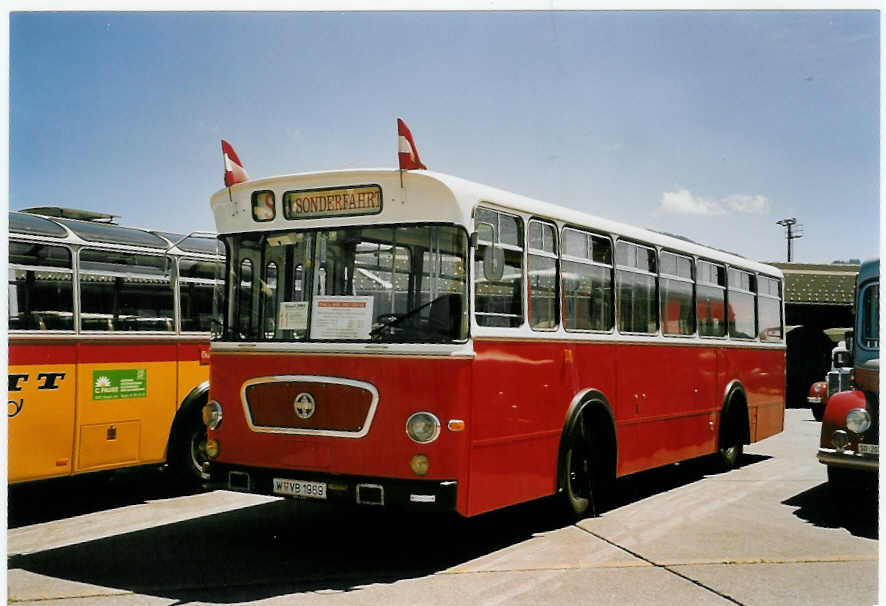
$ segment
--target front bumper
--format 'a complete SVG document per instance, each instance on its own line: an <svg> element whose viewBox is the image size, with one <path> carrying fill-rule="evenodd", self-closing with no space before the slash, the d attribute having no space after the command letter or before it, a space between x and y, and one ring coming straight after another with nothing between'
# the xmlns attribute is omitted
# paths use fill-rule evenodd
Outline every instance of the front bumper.
<svg viewBox="0 0 886 606"><path fill-rule="evenodd" d="M412 480L376 477L341 475L285 469L263 468L211 463L209 485L213 488L255 493L273 496L287 496L274 493L273 487L275 478L280 478L325 483L327 498L319 501L368 505L401 507L425 511L454 511L456 507L457 481L423 480Z"/></svg>
<svg viewBox="0 0 886 606"><path fill-rule="evenodd" d="M826 465L840 468L853 469L874 472L878 472L879 464L879 460L878 456L872 455L865 455L849 450L840 450L824 448L819 448L817 457L820 462Z"/></svg>

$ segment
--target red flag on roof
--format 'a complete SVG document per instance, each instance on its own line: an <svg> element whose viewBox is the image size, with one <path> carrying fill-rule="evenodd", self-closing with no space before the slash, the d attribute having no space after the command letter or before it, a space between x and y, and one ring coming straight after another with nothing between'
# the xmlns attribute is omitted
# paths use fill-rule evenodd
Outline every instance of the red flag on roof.
<svg viewBox="0 0 886 606"><path fill-rule="evenodd" d="M404 122L399 118L397 119L398 133L398 148L399 164L400 170L423 169L428 169L421 161L410 131Z"/></svg>
<svg viewBox="0 0 886 606"><path fill-rule="evenodd" d="M224 164L224 181L226 188L235 184L247 181L249 177L236 153L231 145L226 140L221 140Z"/></svg>

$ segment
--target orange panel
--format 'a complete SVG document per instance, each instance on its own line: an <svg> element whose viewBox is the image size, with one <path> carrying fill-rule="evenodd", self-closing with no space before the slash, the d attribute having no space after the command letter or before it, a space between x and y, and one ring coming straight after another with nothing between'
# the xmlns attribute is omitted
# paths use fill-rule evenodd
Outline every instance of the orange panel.
<svg viewBox="0 0 886 606"><path fill-rule="evenodd" d="M10 483L67 475L72 471L74 427L74 404L76 380L74 364L58 364L36 365L9 365L8 420L8 479Z"/></svg>
<svg viewBox="0 0 886 606"><path fill-rule="evenodd" d="M140 421L130 421L129 422L89 425L81 427L80 438L80 451L78 465L78 469L85 470L136 464L140 461L139 453Z"/></svg>
<svg viewBox="0 0 886 606"><path fill-rule="evenodd" d="M154 362L81 363L78 368L79 376L77 397L79 426L117 424L119 428L127 421L141 421L140 442L137 452L139 464L165 461L165 453L173 418L178 405L176 389L177 365L175 361ZM102 395L97 395L97 383L104 380L115 386L121 373L141 372L136 385L144 384L144 391L120 392L120 397L104 399ZM77 445L78 452L77 461L92 460L94 455L83 451L91 446L82 442ZM75 471L85 470L78 465Z"/></svg>

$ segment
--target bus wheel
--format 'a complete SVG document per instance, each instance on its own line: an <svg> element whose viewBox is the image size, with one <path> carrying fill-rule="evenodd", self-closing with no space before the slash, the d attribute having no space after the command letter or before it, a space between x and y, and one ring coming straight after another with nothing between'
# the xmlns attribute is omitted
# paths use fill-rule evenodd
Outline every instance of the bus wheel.
<svg viewBox="0 0 886 606"><path fill-rule="evenodd" d="M587 431L585 419L579 418L569 437L569 445L566 451L563 464L562 493L568 511L576 518L587 516L595 517L597 515L594 496L594 482L595 464L591 441Z"/></svg>
<svg viewBox="0 0 886 606"><path fill-rule="evenodd" d="M203 422L200 407L193 407L181 420L181 425L176 432L176 437L170 448L169 459L170 466L180 481L188 485L198 485L210 478L203 470L203 463L208 462L208 458L206 454L206 428Z"/></svg>
<svg viewBox="0 0 886 606"><path fill-rule="evenodd" d="M718 442L717 467L720 471L728 471L739 466L743 453L742 426L741 428L742 420L738 410L734 408L721 420L720 433Z"/></svg>

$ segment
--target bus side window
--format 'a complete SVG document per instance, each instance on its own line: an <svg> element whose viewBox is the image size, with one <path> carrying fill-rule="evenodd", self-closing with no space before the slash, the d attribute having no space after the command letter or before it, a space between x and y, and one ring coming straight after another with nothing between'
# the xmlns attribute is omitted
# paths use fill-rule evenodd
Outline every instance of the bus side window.
<svg viewBox="0 0 886 606"><path fill-rule="evenodd" d="M693 288L692 259L683 255L662 251L660 255L660 271L661 307L660 312L662 332L667 335L691 335L695 333L695 306L693 300Z"/></svg>
<svg viewBox="0 0 886 606"><path fill-rule="evenodd" d="M517 216L480 207L475 212L475 228L482 224L488 228L478 230L480 237L474 258L475 298L475 315L478 326L517 327L523 325L523 220ZM500 277L491 280L487 275L499 273L484 271L484 264L495 258L499 258L504 261Z"/></svg>
<svg viewBox="0 0 886 606"><path fill-rule="evenodd" d="M644 333L651 334L658 331L657 274L655 250L649 247L619 240L616 247L616 281L619 331L627 333Z"/></svg>
<svg viewBox="0 0 886 606"><path fill-rule="evenodd" d="M8 330L73 330L73 277L71 252L67 248L36 243L11 241L9 245L8 298Z"/></svg>
<svg viewBox="0 0 886 606"><path fill-rule="evenodd" d="M564 294L564 324L567 331L610 331L613 327L612 280L612 250L609 238L566 227L563 231L561 264Z"/></svg>
<svg viewBox="0 0 886 606"><path fill-rule="evenodd" d="M555 225L531 219L529 223L528 284L530 327L535 330L555 330L559 323L559 285L557 261L558 251Z"/></svg>
<svg viewBox="0 0 886 606"><path fill-rule="evenodd" d="M165 257L115 250L81 249L79 278L81 306L80 321L82 331L137 331L170 332L175 331L174 312L174 295Z"/></svg>
<svg viewBox="0 0 886 606"><path fill-rule="evenodd" d="M698 334L703 337L726 337L725 304L725 267L705 261L699 260L697 264L696 285L696 304L698 323Z"/></svg>
<svg viewBox="0 0 886 606"><path fill-rule="evenodd" d="M755 339L757 332L756 327L755 304L756 279L753 274L730 267L727 274L728 280L727 300L728 304L728 317L729 335L736 338L747 339Z"/></svg>
<svg viewBox="0 0 886 606"><path fill-rule="evenodd" d="M780 281L761 275L758 279L757 308L759 338L764 341L780 341L783 337L783 329L781 315Z"/></svg>
<svg viewBox="0 0 886 606"><path fill-rule="evenodd" d="M214 261L186 258L180 258L179 263L179 277L180 323L182 332L209 332L212 327L213 302L214 290L217 284L216 276L219 263Z"/></svg>

